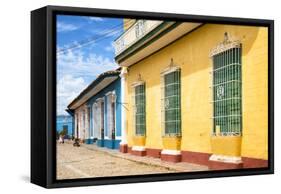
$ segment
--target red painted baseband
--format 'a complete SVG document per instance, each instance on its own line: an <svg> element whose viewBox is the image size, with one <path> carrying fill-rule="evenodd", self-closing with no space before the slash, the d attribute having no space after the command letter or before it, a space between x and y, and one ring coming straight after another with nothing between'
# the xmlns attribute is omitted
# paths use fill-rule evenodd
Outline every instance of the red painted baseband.
<svg viewBox="0 0 281 194"><path fill-rule="evenodd" d="M214 161L209 161L209 162L208 166L210 170L219 170L234 169L239 169L243 168L243 163L236 164L234 163L229 163Z"/></svg>
<svg viewBox="0 0 281 194"><path fill-rule="evenodd" d="M119 151L123 153L127 153L128 151L128 145L126 144L122 144L121 146L120 144Z"/></svg>
<svg viewBox="0 0 281 194"><path fill-rule="evenodd" d="M150 157L159 158L161 157L161 149L146 148L146 155Z"/></svg>
<svg viewBox="0 0 281 194"><path fill-rule="evenodd" d="M212 154L206 153L187 151L181 151L181 155L175 155L161 154L161 149L146 148L146 151L141 152L139 151L132 151L131 147L127 147L128 154L129 153L139 156L146 156L158 158L161 158L161 160L171 162L185 162L203 165L207 166L212 170L234 169L249 168L259 168L268 167L268 161L266 160L250 158L246 157L242 157L242 163L240 164L227 163L216 161L210 161L209 159L211 155Z"/></svg>
<svg viewBox="0 0 281 194"><path fill-rule="evenodd" d="M257 159L245 157L242 157L243 164L243 168L261 168L268 167L268 160Z"/></svg>
<svg viewBox="0 0 281 194"><path fill-rule="evenodd" d="M138 151L132 150L132 147L128 147L128 153L133 154L131 155L142 156L146 156L146 151Z"/></svg>
<svg viewBox="0 0 281 194"><path fill-rule="evenodd" d="M209 157L212 155L208 153L193 152L189 151L181 151L182 157L182 162L185 162L197 164L204 165L208 166L209 162Z"/></svg>
<svg viewBox="0 0 281 194"><path fill-rule="evenodd" d="M161 154L161 160L171 162L178 163L176 162L181 162L181 155L173 155L165 154Z"/></svg>
<svg viewBox="0 0 281 194"><path fill-rule="evenodd" d="M131 154L133 155L140 156L146 156L146 151L141 151L131 150Z"/></svg>
<svg viewBox="0 0 281 194"><path fill-rule="evenodd" d="M131 154L132 152L132 147L127 146L129 147L127 147L127 152Z"/></svg>
<svg viewBox="0 0 281 194"><path fill-rule="evenodd" d="M257 168L268 167L268 162L267 160L257 159L252 158L242 157L242 163L240 164L227 163L215 161L209 161L209 157L212 155L208 153L193 152L189 151L181 151L182 155L182 162L186 162L204 165L208 166L209 168L214 170L229 169L253 168Z"/></svg>

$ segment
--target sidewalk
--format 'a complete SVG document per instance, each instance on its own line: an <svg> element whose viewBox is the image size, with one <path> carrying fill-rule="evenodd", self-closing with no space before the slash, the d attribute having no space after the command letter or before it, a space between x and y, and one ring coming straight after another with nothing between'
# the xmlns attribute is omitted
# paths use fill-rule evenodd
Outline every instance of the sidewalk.
<svg viewBox="0 0 281 194"><path fill-rule="evenodd" d="M127 159L119 157L115 154L110 153L102 150L93 146L83 145L82 143L81 147L73 147L72 142L67 141L63 144L57 144L57 179L66 179L81 178L100 177L117 176L140 175L148 174L171 173L178 171L168 169L162 166L150 165L132 160Z"/></svg>
<svg viewBox="0 0 281 194"><path fill-rule="evenodd" d="M124 159L135 162L152 166L160 167L164 167L168 170L182 172L201 171L205 171L209 170L207 166L195 164L188 163L184 162L174 163L162 161L160 158L156 158L144 156L143 157L139 156L135 156L131 154L127 153L122 153L117 150L107 149L109 148L98 147L94 144L81 144L81 146L94 151L99 152L105 153L114 157Z"/></svg>

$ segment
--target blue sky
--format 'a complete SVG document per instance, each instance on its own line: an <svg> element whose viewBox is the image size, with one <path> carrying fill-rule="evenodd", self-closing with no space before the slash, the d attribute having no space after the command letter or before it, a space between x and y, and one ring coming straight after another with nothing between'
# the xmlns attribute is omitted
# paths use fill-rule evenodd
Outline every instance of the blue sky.
<svg viewBox="0 0 281 194"><path fill-rule="evenodd" d="M57 18L57 115L67 114L65 110L70 102L102 72L115 69L119 66L114 62L114 51L113 42L123 31L123 19L80 16L73 16L59 15ZM74 46L75 48L66 50L65 52L59 52L63 49L69 48ZM85 44L80 44L85 41L90 43Z"/></svg>

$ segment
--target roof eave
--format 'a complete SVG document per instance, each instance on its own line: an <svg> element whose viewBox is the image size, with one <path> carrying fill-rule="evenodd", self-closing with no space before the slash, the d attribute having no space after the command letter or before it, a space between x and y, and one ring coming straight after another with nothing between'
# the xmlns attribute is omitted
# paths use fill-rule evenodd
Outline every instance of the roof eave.
<svg viewBox="0 0 281 194"><path fill-rule="evenodd" d="M74 99L72 102L70 102L68 106L67 105L68 110L73 111L77 108L73 108L74 105L84 96L90 91L99 83L104 79L108 77L110 77L119 76L120 72L119 67L118 70L114 71L109 71L101 74L90 84L75 98Z"/></svg>

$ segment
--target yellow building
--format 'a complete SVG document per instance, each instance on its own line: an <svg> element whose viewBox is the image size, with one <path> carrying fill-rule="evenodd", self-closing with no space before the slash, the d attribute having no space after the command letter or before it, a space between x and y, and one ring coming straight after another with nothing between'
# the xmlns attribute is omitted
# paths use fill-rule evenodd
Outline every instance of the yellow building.
<svg viewBox="0 0 281 194"><path fill-rule="evenodd" d="M263 27L213 24L141 20L134 21L124 20L124 27L125 31L115 42L116 55L115 59L119 65L123 67L123 83L125 110L123 127L126 132L126 142L129 153L141 156L159 157L163 160L174 162L188 162L207 165L212 169L264 167L268 165L267 161L268 157L268 33L267 28Z"/></svg>

